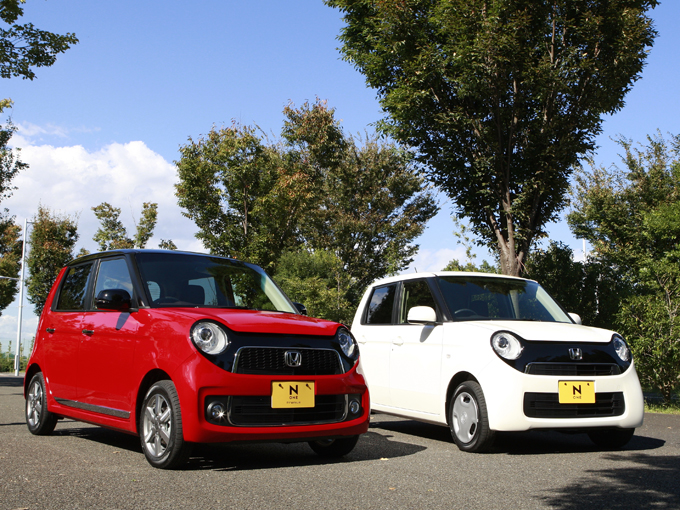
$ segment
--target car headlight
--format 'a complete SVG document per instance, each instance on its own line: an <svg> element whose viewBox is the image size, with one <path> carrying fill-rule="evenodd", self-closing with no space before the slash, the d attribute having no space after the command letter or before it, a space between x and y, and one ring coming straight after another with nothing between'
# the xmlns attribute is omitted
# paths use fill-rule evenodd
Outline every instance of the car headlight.
<svg viewBox="0 0 680 510"><path fill-rule="evenodd" d="M350 332L344 327L339 327L336 333L336 337L344 354L350 358L354 358L358 352L358 348L354 339Z"/></svg>
<svg viewBox="0 0 680 510"><path fill-rule="evenodd" d="M191 330L191 339L198 349L206 354L213 355L219 354L225 350L229 344L229 340L226 332L220 326L215 323L206 321L195 323Z"/></svg>
<svg viewBox="0 0 680 510"><path fill-rule="evenodd" d="M630 351L626 343L622 337L618 334L614 334L612 338L612 342L615 350L617 354L621 360L626 362L630 361Z"/></svg>
<svg viewBox="0 0 680 510"><path fill-rule="evenodd" d="M520 357L523 350L523 347L519 339L510 333L506 332L498 332L492 336L491 344L495 352L501 357L508 360L514 360Z"/></svg>

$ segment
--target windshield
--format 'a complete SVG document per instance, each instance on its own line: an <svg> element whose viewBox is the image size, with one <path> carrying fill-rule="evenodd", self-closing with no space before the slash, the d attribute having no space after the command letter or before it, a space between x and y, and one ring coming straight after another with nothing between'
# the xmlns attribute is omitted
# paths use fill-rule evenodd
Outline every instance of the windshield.
<svg viewBox="0 0 680 510"><path fill-rule="evenodd" d="M519 320L572 323L571 319L541 286L532 281L478 276L439 276L437 280L439 287L450 312L456 320Z"/></svg>
<svg viewBox="0 0 680 510"><path fill-rule="evenodd" d="M266 310L297 313L288 299L262 269L254 265L235 260L199 255L170 253L139 253L135 255L140 274L153 307L215 307Z"/></svg>

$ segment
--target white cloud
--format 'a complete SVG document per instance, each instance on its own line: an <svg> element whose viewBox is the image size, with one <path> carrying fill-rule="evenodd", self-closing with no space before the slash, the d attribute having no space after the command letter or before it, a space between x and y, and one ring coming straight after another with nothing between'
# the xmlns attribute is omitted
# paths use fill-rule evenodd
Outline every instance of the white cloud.
<svg viewBox="0 0 680 510"><path fill-rule="evenodd" d="M124 144L114 143L106 146L95 152L90 152L78 145L74 146L57 147L50 145L31 145L22 140L21 160L28 164L29 168L18 175L13 183L17 188L13 195L2 204L21 222L26 218L31 219L35 214L40 203L54 212L78 216L80 240L78 246L84 246L93 252L98 248L91 239L99 225L91 209L104 201L121 209L121 219L128 231L128 235L132 236L144 202L154 202L158 204L158 220L154 237L147 246L155 247L161 238L172 239L180 249L204 250L194 236L196 229L194 223L182 216L174 194L176 175L175 167L140 141L135 141Z"/></svg>
<svg viewBox="0 0 680 510"><path fill-rule="evenodd" d="M420 249L414 258L414 261L404 273L425 272L432 272L441 271L451 260L455 259L463 263L467 262L467 258L464 247L460 246L455 249L445 248L436 250Z"/></svg>

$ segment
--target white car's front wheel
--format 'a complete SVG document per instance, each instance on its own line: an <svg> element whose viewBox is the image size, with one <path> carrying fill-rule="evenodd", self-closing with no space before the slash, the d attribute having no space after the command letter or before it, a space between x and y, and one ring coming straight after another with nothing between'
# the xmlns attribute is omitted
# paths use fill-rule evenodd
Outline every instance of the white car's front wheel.
<svg viewBox="0 0 680 510"><path fill-rule="evenodd" d="M453 439L460 450L470 452L480 452L487 451L493 443L495 434L489 427L488 417L485 399L480 385L474 381L465 381L457 387L449 404L449 425Z"/></svg>

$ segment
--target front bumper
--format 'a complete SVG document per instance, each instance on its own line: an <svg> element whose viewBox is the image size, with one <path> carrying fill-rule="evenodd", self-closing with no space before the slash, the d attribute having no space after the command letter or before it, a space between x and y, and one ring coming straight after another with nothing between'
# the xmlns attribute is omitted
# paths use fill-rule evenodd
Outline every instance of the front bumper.
<svg viewBox="0 0 680 510"><path fill-rule="evenodd" d="M205 443L243 441L294 441L364 434L368 429L370 414L369 396L363 376L357 373L356 366L346 373L335 375L282 377L278 375L261 375L235 374L224 370L197 354L188 359L173 376L180 401L184 439L190 442ZM313 381L317 397L334 396L346 401L345 395L356 395L361 403L361 409L356 418L350 419L352 415L342 415L340 421L318 420L308 420L303 424L288 424L285 419L278 423L257 426L210 423L206 415L206 407L217 398L225 400L225 397L244 397L240 400L267 400L271 395L272 382L292 379L298 381Z"/></svg>
<svg viewBox="0 0 680 510"><path fill-rule="evenodd" d="M602 427L636 428L642 425L644 414L644 401L641 387L634 366L630 366L623 374L603 376L571 376L531 375L515 370L498 359L486 366L479 378L487 403L490 428L497 431L521 431L533 429L578 429ZM558 404L558 385L560 381L586 381L594 383L595 388L596 404Z"/></svg>

